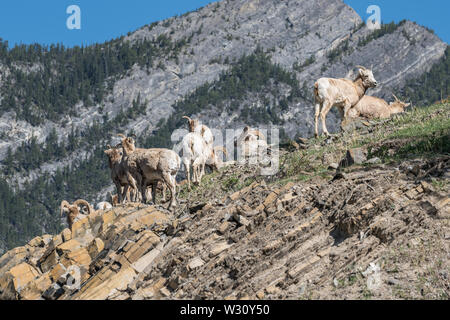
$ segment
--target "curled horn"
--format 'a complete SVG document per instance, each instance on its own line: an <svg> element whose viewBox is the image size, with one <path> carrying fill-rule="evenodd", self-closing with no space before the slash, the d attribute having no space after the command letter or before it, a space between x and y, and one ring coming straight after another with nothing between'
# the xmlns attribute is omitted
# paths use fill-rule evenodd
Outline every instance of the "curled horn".
<svg viewBox="0 0 450 320"><path fill-rule="evenodd" d="M365 67L358 65L357 64L356 68L363 69L363 70L367 70Z"/></svg>
<svg viewBox="0 0 450 320"><path fill-rule="evenodd" d="M258 136L260 139L265 140L265 136L258 130L255 130L251 131L251 134Z"/></svg>
<svg viewBox="0 0 450 320"><path fill-rule="evenodd" d="M135 135L134 133L130 135L130 137L137 138L136 133Z"/></svg>
<svg viewBox="0 0 450 320"><path fill-rule="evenodd" d="M122 134L118 134L117 136L123 139L124 139L128 138L126 136Z"/></svg>
<svg viewBox="0 0 450 320"><path fill-rule="evenodd" d="M88 211L88 214L91 214L93 210L92 209L90 205L87 201L82 199L80 199L76 200L73 204L73 205L78 207L79 205L83 205L87 207Z"/></svg>
<svg viewBox="0 0 450 320"><path fill-rule="evenodd" d="M181 118L186 119L190 122L193 120L191 118L187 116L184 116Z"/></svg>
<svg viewBox="0 0 450 320"><path fill-rule="evenodd" d="M216 146L215 148L214 146L214 151L222 151L225 156L227 157L228 155L226 148L222 146Z"/></svg>
<svg viewBox="0 0 450 320"><path fill-rule="evenodd" d="M400 100L398 98L394 93L393 96L398 103Z"/></svg>

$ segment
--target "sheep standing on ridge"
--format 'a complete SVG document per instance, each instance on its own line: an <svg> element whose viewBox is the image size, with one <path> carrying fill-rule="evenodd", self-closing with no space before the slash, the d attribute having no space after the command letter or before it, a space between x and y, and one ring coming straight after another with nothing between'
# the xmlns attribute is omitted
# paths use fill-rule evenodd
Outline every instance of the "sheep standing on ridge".
<svg viewBox="0 0 450 320"><path fill-rule="evenodd" d="M407 107L411 104L400 101L394 94L395 101L388 104L385 100L371 96L365 96L353 107L349 110L348 114L348 118L352 119L360 117L368 119L385 119L390 117L391 115L404 112Z"/></svg>
<svg viewBox="0 0 450 320"><path fill-rule="evenodd" d="M194 120L187 116L183 116L183 118L188 120L189 124L189 132L194 133L194 132L200 134L203 138L208 146L213 146L214 138L214 137L211 130L206 125L200 124L198 119Z"/></svg>
<svg viewBox="0 0 450 320"><path fill-rule="evenodd" d="M165 183L170 191L171 197L169 209L176 206L176 177L181 165L181 159L174 151L166 149L141 149L136 148L134 139L120 135L122 137L123 157L123 162L131 175L136 182L136 186L139 188L144 204L147 200L146 189L148 184L152 184L152 194L153 202L156 203L156 191L158 182Z"/></svg>
<svg viewBox="0 0 450 320"><path fill-rule="evenodd" d="M183 151L182 160L186 171L186 175L188 182L188 187L191 191L191 167L192 169L192 180L195 184L199 184L201 180L204 173L204 168L209 157L214 157L213 150L207 144L201 135L195 132L190 132L183 138L182 143L182 153Z"/></svg>
<svg viewBox="0 0 450 320"><path fill-rule="evenodd" d="M347 119L349 110L360 101L360 99L366 94L367 89L376 87L378 84L373 75L372 71L358 65L359 71L357 78L353 81L346 79L321 78L314 84L315 108L315 136L319 137L318 128L318 118L321 117L323 131L326 136L330 136L326 126L326 116L333 106L338 107L344 122Z"/></svg>
<svg viewBox="0 0 450 320"><path fill-rule="evenodd" d="M118 198L118 203L124 203L125 200L132 201L137 201L138 190L136 187L135 181L129 172L125 164L122 160L123 154L123 150L120 146L112 147L108 145L107 147L108 149L104 151L108 158L109 166L111 170L111 178L116 187Z"/></svg>

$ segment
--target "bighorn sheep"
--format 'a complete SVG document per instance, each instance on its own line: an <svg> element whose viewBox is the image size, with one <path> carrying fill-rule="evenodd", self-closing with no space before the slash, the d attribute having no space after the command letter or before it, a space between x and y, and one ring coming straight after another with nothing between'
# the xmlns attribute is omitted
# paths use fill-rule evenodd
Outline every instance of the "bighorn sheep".
<svg viewBox="0 0 450 320"><path fill-rule="evenodd" d="M238 155L244 158L254 157L264 153L269 149L265 136L257 129L251 129L250 127L246 126L241 134L235 141L235 146L237 146L239 150Z"/></svg>
<svg viewBox="0 0 450 320"><path fill-rule="evenodd" d="M158 182L160 181L166 184L170 191L171 197L169 209L176 206L176 177L181 165L181 159L174 151L166 149L140 149L136 148L134 139L123 135L118 135L122 137L121 144L123 148L123 162L131 175L136 182L136 185L139 189L144 203L147 203L146 189L148 184L152 184L152 194L153 202L156 203L156 191Z"/></svg>
<svg viewBox="0 0 450 320"><path fill-rule="evenodd" d="M395 101L388 104L385 100L371 96L365 96L353 107L349 110L348 115L349 118L356 118L360 117L370 119L385 119L390 117L391 115L404 112L407 107L411 104L400 101L394 94Z"/></svg>
<svg viewBox="0 0 450 320"><path fill-rule="evenodd" d="M198 119L194 120L187 116L183 116L183 118L188 120L189 124L189 132L193 133L197 133L201 135L205 141L207 145L212 146L214 141L214 137L211 130L205 125L200 124Z"/></svg>
<svg viewBox="0 0 450 320"><path fill-rule="evenodd" d="M65 200L61 201L60 212L62 218L63 213L67 213L67 221L70 229L72 229L73 223L80 213L80 208L78 207L83 206L87 209L87 213L90 214L94 211L88 202L84 200L81 199L77 200L72 204L71 204Z"/></svg>
<svg viewBox="0 0 450 320"><path fill-rule="evenodd" d="M373 75L372 71L358 65L359 70L357 78L353 81L343 78L339 79L327 78L322 78L317 81L314 86L315 106L315 136L319 137L318 128L318 118L321 117L323 131L326 136L330 136L326 126L326 116L333 106L338 107L344 122L347 118L349 109L357 104L361 98L365 95L367 89L376 87L378 84Z"/></svg>
<svg viewBox="0 0 450 320"><path fill-rule="evenodd" d="M218 152L222 152L225 157L228 157L228 154L226 148L222 146L218 146L214 147L212 152L210 156L208 157L205 164L212 168L212 170L218 170L227 165L231 163L233 163L233 161L229 162L223 162L222 157L219 157Z"/></svg>
<svg viewBox="0 0 450 320"><path fill-rule="evenodd" d="M111 170L111 178L114 183L116 187L118 198L118 203L124 203L126 199L129 201L136 201L137 199L138 191L135 186L135 181L129 172L126 166L122 161L123 151L119 143L116 147L107 146L108 149L104 151L108 158L109 162L109 166ZM129 187L130 185L131 187L130 193L128 193Z"/></svg>
<svg viewBox="0 0 450 320"><path fill-rule="evenodd" d="M182 161L185 167L189 190L191 190L191 179L190 170L192 166L193 183L197 184L200 183L204 172L204 167L209 157L214 157L214 150L208 146L206 142L201 135L195 132L190 132L183 138L182 143L182 151L183 149Z"/></svg>

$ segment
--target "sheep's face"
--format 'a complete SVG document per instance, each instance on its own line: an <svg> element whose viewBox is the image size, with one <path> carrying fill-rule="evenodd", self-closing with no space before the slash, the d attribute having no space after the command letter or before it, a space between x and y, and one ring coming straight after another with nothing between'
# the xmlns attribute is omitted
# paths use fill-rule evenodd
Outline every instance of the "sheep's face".
<svg viewBox="0 0 450 320"><path fill-rule="evenodd" d="M378 82L377 81L374 77L372 70L366 69L361 69L360 67L359 71L359 75L360 75L364 85L367 88L374 88L378 86Z"/></svg>
<svg viewBox="0 0 450 320"><path fill-rule="evenodd" d="M121 149L113 148L109 149L104 151L108 158L110 168L112 167L113 163L120 162L121 159L123 154Z"/></svg>
<svg viewBox="0 0 450 320"><path fill-rule="evenodd" d="M411 105L410 103L406 103L401 101L396 101L392 103L390 103L391 113L391 114L402 113L406 110L405 109Z"/></svg>
<svg viewBox="0 0 450 320"><path fill-rule="evenodd" d="M127 151L128 152L132 151L131 152L135 150L135 140L133 138L129 137L126 138L122 140L122 145Z"/></svg>

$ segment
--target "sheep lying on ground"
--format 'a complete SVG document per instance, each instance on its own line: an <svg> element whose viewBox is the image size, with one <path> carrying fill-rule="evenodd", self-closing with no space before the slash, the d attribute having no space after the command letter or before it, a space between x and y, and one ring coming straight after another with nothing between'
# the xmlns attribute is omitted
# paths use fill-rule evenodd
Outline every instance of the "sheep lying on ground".
<svg viewBox="0 0 450 320"><path fill-rule="evenodd" d="M318 128L318 118L321 117L323 131L326 136L330 136L326 126L326 116L333 106L338 107L344 122L347 119L349 110L359 102L369 88L376 87L378 84L373 75L372 71L358 65L359 70L358 77L353 81L346 79L321 78L314 84L315 108L315 136L319 137Z"/></svg>
<svg viewBox="0 0 450 320"><path fill-rule="evenodd" d="M371 96L365 96L353 107L349 110L348 114L348 118L353 119L359 117L369 119L385 119L390 117L391 115L404 112L407 107L411 104L400 101L394 94L395 101L388 104L385 100Z"/></svg>
<svg viewBox="0 0 450 320"><path fill-rule="evenodd" d="M152 185L152 194L153 202L156 203L156 191L158 182L165 183L169 189L171 194L169 209L176 206L176 177L181 165L181 159L174 151L166 149L139 149L135 147L135 142L133 138L120 135L123 138L121 144L123 148L123 162L136 183L135 184L140 191L144 204L147 200L146 189L148 185Z"/></svg>
<svg viewBox="0 0 450 320"><path fill-rule="evenodd" d="M72 204L71 204L65 200L61 201L60 212L62 218L63 213L67 214L67 221L70 229L72 229L73 224L76 218L81 214L80 209L79 207L83 206L87 210L87 214L91 214L94 211L88 202L84 200L81 199L77 200Z"/></svg>

